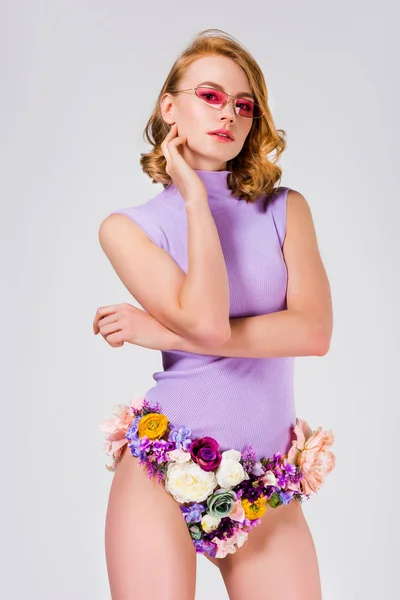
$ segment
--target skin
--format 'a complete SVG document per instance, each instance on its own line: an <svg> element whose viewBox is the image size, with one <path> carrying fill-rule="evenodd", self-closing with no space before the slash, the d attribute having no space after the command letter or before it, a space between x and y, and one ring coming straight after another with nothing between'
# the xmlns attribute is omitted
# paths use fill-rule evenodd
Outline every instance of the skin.
<svg viewBox="0 0 400 600"><path fill-rule="evenodd" d="M227 162L239 154L252 126L253 120L236 114L232 99L221 111L211 107L197 97L194 92L184 92L176 95L164 94L160 102L163 119L170 125L176 124L180 136L187 138L187 142L182 148L182 156L193 169L204 170L225 170ZM238 92L251 92L245 72L229 58L220 56L206 56L197 60L189 66L183 79L179 86L180 90L189 89L205 81L214 81L219 83L227 93L236 96ZM235 139L231 144L222 143L206 133L219 128L229 129L233 134Z"/></svg>
<svg viewBox="0 0 400 600"><path fill-rule="evenodd" d="M145 598L178 599L175 572L179 564L179 600L194 600L196 569L196 554L177 502L156 480L150 481L136 459L132 460L128 449L123 456L114 474L107 511L105 543L108 573L113 600L140 600ZM267 510L260 525L251 531L245 544L232 555L219 560L203 555L219 568L231 600L275 599L286 600L321 600L321 586L315 546L300 503L293 502L289 505ZM322 347L328 348L332 324L329 287L324 269L319 256L313 223L307 202L301 194L292 190L288 195L287 218L287 233L283 251L289 274L288 311L303 317L302 322L310 323L310 331L321 331ZM192 94L185 93L175 96L165 94L160 103L164 120L171 125L176 124L180 136L188 138L181 150L183 156L192 169L221 170L226 168L227 161L239 154L253 121L237 115L230 101L220 112L211 108ZM99 307L93 322L94 334L100 333L112 347L121 347L125 341L153 349L179 348L178 337L147 313L128 304ZM191 65L179 87L184 90L206 80L218 81L229 94L250 90L245 73L227 57L203 57ZM279 322L274 314L267 317L276 320L277 335L270 336L270 355L274 355L273 340L287 339L288 346L297 332L293 322L280 313ZM221 127L229 128L236 138L233 144L221 144L204 133ZM193 344L189 351L223 355L223 347L206 348ZM168 540L168 551L160 542L163 538ZM154 578L153 564L157 564L157 579Z"/></svg>

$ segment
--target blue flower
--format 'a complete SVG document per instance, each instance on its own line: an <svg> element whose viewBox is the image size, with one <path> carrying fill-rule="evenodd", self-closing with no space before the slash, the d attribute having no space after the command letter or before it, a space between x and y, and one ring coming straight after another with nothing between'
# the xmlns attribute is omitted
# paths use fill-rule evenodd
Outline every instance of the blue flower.
<svg viewBox="0 0 400 600"><path fill-rule="evenodd" d="M138 424L141 418L141 416L137 417L135 417L132 421L130 427L129 427L125 436L130 441L133 437L137 436L138 428Z"/></svg>
<svg viewBox="0 0 400 600"><path fill-rule="evenodd" d="M129 445L130 450L132 455L138 457L142 457L143 453L140 448L140 438L133 437L130 444Z"/></svg>
<svg viewBox="0 0 400 600"><path fill-rule="evenodd" d="M286 492L282 491L279 494L280 497L283 505L284 504L285 505L289 503L293 495L293 492L289 491Z"/></svg>
<svg viewBox="0 0 400 600"><path fill-rule="evenodd" d="M217 545L216 544L212 542L207 540L201 539L197 540L195 539L194 538L193 543L195 547L196 553L203 553L201 554L207 553L212 557L216 556L217 549Z"/></svg>
<svg viewBox="0 0 400 600"><path fill-rule="evenodd" d="M186 427L182 425L178 428L173 428L170 432L168 438L169 441L173 441L176 445L176 449L182 449L188 451L192 442L191 437L190 439L191 433L191 429Z"/></svg>
<svg viewBox="0 0 400 600"><path fill-rule="evenodd" d="M185 521L188 523L193 523L200 522L202 518L202 512L204 512L206 508L204 504L198 503L192 503L189 507L183 506L179 507L184 515Z"/></svg>
<svg viewBox="0 0 400 600"><path fill-rule="evenodd" d="M133 436L129 445L130 450L132 455L137 457L141 459L141 460L145 460L152 447L152 442L145 436L141 438L137 436Z"/></svg>

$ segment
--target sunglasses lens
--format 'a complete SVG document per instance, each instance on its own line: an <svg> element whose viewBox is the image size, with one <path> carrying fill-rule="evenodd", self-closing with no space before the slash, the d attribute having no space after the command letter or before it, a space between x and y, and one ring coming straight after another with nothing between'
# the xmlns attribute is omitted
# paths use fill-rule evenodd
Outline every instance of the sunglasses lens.
<svg viewBox="0 0 400 600"><path fill-rule="evenodd" d="M227 94L223 91L211 88L199 87L195 90L198 97L216 108L220 108L227 101ZM242 116L251 118L257 115L257 107L252 100L240 98L235 101L235 107L236 113Z"/></svg>
<svg viewBox="0 0 400 600"><path fill-rule="evenodd" d="M203 100L208 103L218 108L223 105L227 98L227 96L225 92L215 89L211 88L199 87L196 91L196 95Z"/></svg>
<svg viewBox="0 0 400 600"><path fill-rule="evenodd" d="M236 109L238 114L242 116L253 117L254 115L254 111L255 103L248 99L237 99L236 102Z"/></svg>

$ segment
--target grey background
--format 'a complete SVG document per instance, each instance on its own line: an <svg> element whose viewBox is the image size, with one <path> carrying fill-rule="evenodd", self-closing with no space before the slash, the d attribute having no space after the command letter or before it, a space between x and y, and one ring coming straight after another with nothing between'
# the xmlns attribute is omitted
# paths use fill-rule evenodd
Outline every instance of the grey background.
<svg viewBox="0 0 400 600"><path fill-rule="evenodd" d="M395 555L399 530L396 498L399 409L399 244L398 89L399 53L394 2L255 2L251 5L202 2L189 14L188 3L74 2L1 2L0 36L1 52L1 152L2 366L2 446L3 454L0 594L9 600L105 600L110 598L104 552L104 519L112 475L105 470L98 424L115 403L125 403L153 385L152 373L161 369L161 353L130 345L115 350L91 330L96 307L133 301L116 276L96 238L101 220L114 209L143 202L162 190L142 174L138 156L149 148L142 142L142 130L172 63L196 31L215 26L235 35L254 55L265 73L275 124L288 132L288 150L282 155L283 184L301 191L311 206L322 256L331 284L334 306L334 332L328 356L296 358L296 411L313 425L334 429L337 466L320 492L303 507L317 547L325 600L396 599ZM198 558L197 600L228 598L218 571L203 557Z"/></svg>

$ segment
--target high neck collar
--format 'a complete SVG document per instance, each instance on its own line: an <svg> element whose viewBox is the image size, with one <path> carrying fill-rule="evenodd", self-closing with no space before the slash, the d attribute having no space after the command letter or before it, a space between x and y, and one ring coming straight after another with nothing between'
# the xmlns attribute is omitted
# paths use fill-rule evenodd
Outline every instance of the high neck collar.
<svg viewBox="0 0 400 600"><path fill-rule="evenodd" d="M228 186L227 178L231 171L226 170L218 171L202 170L194 169L194 170L202 181L206 188L209 195L215 195L220 196L224 194L224 193L230 195L231 191Z"/></svg>
<svg viewBox="0 0 400 600"><path fill-rule="evenodd" d="M232 192L228 186L227 178L231 171L227 170L216 171L193 169L197 174L203 183L207 191L209 204L211 206L226 206L228 199L232 197ZM177 200L179 206L184 209L184 201L180 193L175 184L172 184L165 188L163 193L168 201Z"/></svg>

